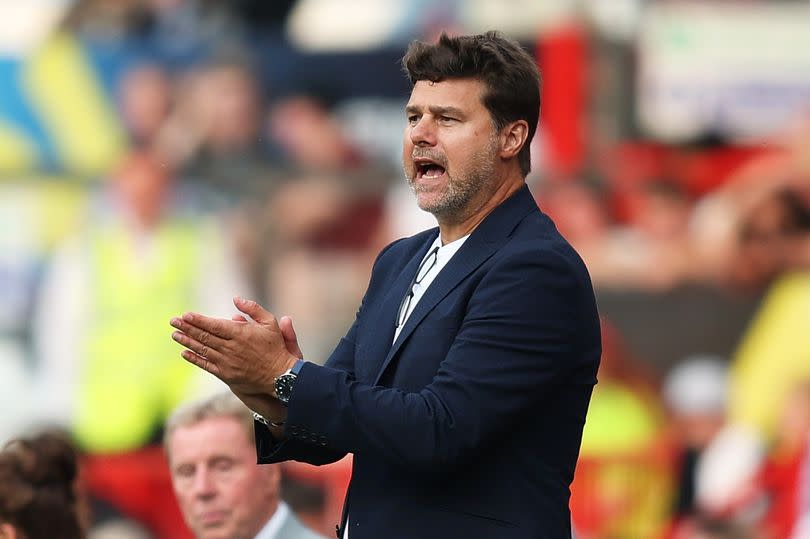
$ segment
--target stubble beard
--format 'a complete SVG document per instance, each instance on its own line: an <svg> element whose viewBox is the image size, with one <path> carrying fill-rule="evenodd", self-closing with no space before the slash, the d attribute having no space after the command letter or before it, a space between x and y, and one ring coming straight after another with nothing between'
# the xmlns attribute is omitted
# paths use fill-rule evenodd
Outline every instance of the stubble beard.
<svg viewBox="0 0 810 539"><path fill-rule="evenodd" d="M495 180L496 139L493 137L481 151L474 154L468 164L461 169L457 174L450 174L450 169L445 169L447 180L446 188L440 196L432 200L420 200L419 196L420 192L430 192L429 187L414 184L415 175L405 166L405 172L406 180L412 192L416 195L418 204L421 209L432 214L441 221L452 222L460 222L476 208L470 208L472 200L480 193L486 190Z"/></svg>

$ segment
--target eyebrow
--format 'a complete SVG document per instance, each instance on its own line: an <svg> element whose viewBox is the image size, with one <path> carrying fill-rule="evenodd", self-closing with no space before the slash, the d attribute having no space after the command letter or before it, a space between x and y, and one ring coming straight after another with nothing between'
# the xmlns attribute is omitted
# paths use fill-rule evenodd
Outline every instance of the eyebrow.
<svg viewBox="0 0 810 539"><path fill-rule="evenodd" d="M447 114L461 117L465 116L464 112L459 108L451 106L444 106L434 105L427 108L435 116L447 115ZM406 114L417 113L422 112L422 107L415 105L408 105L405 109Z"/></svg>

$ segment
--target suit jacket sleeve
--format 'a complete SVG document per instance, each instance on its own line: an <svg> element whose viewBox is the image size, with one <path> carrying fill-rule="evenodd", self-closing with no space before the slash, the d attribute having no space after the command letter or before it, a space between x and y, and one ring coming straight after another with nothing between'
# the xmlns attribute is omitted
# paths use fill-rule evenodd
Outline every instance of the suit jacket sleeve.
<svg viewBox="0 0 810 539"><path fill-rule="evenodd" d="M288 411L287 432L316 433L317 441L335 452L369 453L409 470L450 471L484 445L496 443L526 413L533 411L543 393L575 371L582 356L578 347L580 328L590 327L581 320L582 312L591 312L586 306L594 299L585 273L569 259L549 249L538 252L537 242L497 260L481 280L466 306L465 316L456 338L431 383L419 392L405 392L399 389L363 384L352 379L351 372L331 365L323 367L307 364L300 372ZM404 346L430 345L429 341L416 343L412 341ZM341 355L351 355L347 349Z"/></svg>
<svg viewBox="0 0 810 539"><path fill-rule="evenodd" d="M327 464L338 461L346 455L347 450L331 448L325 442L325 438L319 437L313 439L311 435L304 440L288 436L283 440L279 441L273 438L269 430L262 424L254 421L254 429L258 461L263 464L294 460L317 465ZM364 297L356 315L355 321L347 333L341 340L324 365L333 371L344 373L348 381L354 379L354 347L358 321L363 313ZM386 252L398 242L393 242L381 251L374 263L374 267ZM372 278L369 288L375 283ZM289 418L286 423L290 425Z"/></svg>

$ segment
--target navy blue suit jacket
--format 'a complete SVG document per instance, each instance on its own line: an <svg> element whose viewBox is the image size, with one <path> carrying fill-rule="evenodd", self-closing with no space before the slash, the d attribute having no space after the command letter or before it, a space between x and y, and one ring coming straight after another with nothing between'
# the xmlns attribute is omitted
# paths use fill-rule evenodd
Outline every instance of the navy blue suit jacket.
<svg viewBox="0 0 810 539"><path fill-rule="evenodd" d="M333 462L349 452L354 453L353 472L348 497L349 539L412 538L570 538L569 490L601 351L599 321L590 279L582 261L538 207L525 186L488 215L429 286L392 346L396 313L416 269L438 232L438 228L392 243L380 253L374 265L368 289L352 326L323 367L308 363L301 369L289 405L284 441L278 444L263 426L256 424L259 463L295 460L318 464Z"/></svg>

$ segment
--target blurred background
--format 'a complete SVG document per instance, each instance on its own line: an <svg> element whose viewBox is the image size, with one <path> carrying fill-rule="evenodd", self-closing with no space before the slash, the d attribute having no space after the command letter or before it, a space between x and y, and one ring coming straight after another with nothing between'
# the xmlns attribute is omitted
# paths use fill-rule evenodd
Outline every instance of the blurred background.
<svg viewBox="0 0 810 539"><path fill-rule="evenodd" d="M322 363L351 322L378 250L392 240L436 225L432 217L417 209L403 179L399 154L409 86L398 62L410 40L499 28L535 55L544 80L541 116L528 182L538 202L583 257L591 272L603 321L604 356L589 415L571 501L574 527L579 538L810 538L810 1L507 0L0 0L0 441L44 424L67 429L84 455L84 477L96 524L123 518L154 539L189 538L177 511L159 443L163 419L179 401L221 387L183 362L170 336L169 318L190 309L230 317L233 294L256 298L275 313L292 315L307 359ZM339 515L351 464L348 459L319 469L292 463L285 468L286 498L311 526L330 536Z"/></svg>

